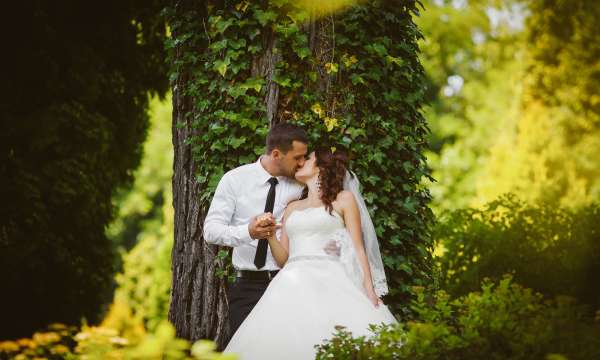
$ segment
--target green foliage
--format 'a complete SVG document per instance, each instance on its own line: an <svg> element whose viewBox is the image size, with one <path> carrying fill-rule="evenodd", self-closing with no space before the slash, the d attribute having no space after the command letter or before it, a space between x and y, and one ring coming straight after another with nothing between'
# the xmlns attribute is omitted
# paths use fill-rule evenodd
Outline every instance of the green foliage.
<svg viewBox="0 0 600 360"><path fill-rule="evenodd" d="M159 323L167 318L171 285L170 256L173 243L172 238L172 222L169 232L163 230L162 237L148 236L144 238L125 256L123 273L118 274L116 278L118 285L115 295L115 302L120 297L131 307L135 315L140 316L143 320L145 326L152 332ZM109 311L108 320L112 315ZM165 225L164 230L168 229Z"/></svg>
<svg viewBox="0 0 600 360"><path fill-rule="evenodd" d="M431 151L426 152L435 182L427 183L433 196L432 207L436 214L445 209L453 209L477 205L479 183L488 180L492 186L497 178L486 179L483 174L490 149L507 128L514 123L518 108L524 70L525 34L522 27L510 24L505 20L493 21L489 14L493 11L510 13L510 19L518 19L525 15L524 2L517 0L495 0L439 1L427 0L422 2L425 9L415 21L425 36L419 43L422 50L421 58L428 79L427 96L429 103L425 115L432 130L430 138Z"/></svg>
<svg viewBox="0 0 600 360"><path fill-rule="evenodd" d="M287 121L299 124L308 129L311 144L348 148L355 156L351 166L361 178L367 203L370 207L378 234L383 241L383 256L388 272L395 311L402 312L407 308L402 305L411 294L410 285L429 283L430 279L430 240L428 228L433 215L427 206L430 197L428 190L420 186L421 178L429 176L423 154L428 129L420 110L424 95L423 71L418 59L417 39L421 36L411 17L416 10L416 1L375 1L354 6L336 14L316 19L321 32L319 41L309 39L307 32L310 14L291 1L224 3L209 3L208 7L176 14L174 7L165 11L173 34L166 44L169 51L185 55L172 65L170 78L194 104L194 111L186 115L194 127L194 135L186 139L197 165L196 179L201 190L200 201L202 209L206 210L218 181L225 171L255 160L264 150L264 143L269 124L265 119L268 112L264 103L272 81L279 85L279 102L273 122ZM267 50L274 35L277 58L273 74L262 76L257 69L257 56Z"/></svg>
<svg viewBox="0 0 600 360"><path fill-rule="evenodd" d="M593 0L577 0L568 2L545 0L531 2L530 7L532 14L529 19L528 26L530 30L528 34L528 42L531 46L528 67L528 95L539 100L551 107L567 107L571 113L579 115L582 119L571 119L568 129L570 139L590 130L590 124L596 131L600 122L600 84L597 80L600 75L600 38L597 27L597 20L600 15L600 4Z"/></svg>
<svg viewBox="0 0 600 360"><path fill-rule="evenodd" d="M523 80L524 88L520 101L521 113L519 119L505 128L503 136L491 150L490 158L479 193L482 200L490 200L502 193L510 191L529 201L555 201L557 205L573 207L600 200L600 164L597 160L600 153L600 105L598 78L600 74L600 43L597 28L597 20L600 15L600 2L592 0L579 0L571 2L551 1L531 1L531 15L528 22L527 56L525 60L527 71Z"/></svg>
<svg viewBox="0 0 600 360"><path fill-rule="evenodd" d="M12 324L1 328L0 337L29 335L33 330L55 321L77 324L82 316L94 322L111 296L114 252L103 231L113 216L112 195L117 188L130 183L132 170L138 165L148 123L148 92L164 94L168 84L161 50L166 31L164 23L157 15L162 6L159 1L144 2L143 8L135 1L106 1L92 12L87 4L69 0L61 3L39 2L18 2L11 10L10 29L27 29L10 38L5 46L13 54L4 58L10 62L6 67L3 98L0 138L0 170L2 205L0 209L0 271L3 275L3 295L0 305L2 322Z"/></svg>
<svg viewBox="0 0 600 360"><path fill-rule="evenodd" d="M85 327L74 337L78 341L75 351L78 357L90 359L152 359L227 360L233 360L237 358L229 354L225 355L215 352L216 346L213 342L206 340L201 340L193 344L183 339L176 338L174 327L165 320L159 324L154 332L146 334L135 342L131 342L129 339L121 337L117 331L111 328L93 327Z"/></svg>
<svg viewBox="0 0 600 360"><path fill-rule="evenodd" d="M513 283L511 277L506 277L496 285L489 281L484 281L481 291L453 299L441 290L432 300L422 291L412 306L419 316L419 321L398 324L393 326L373 326L375 336L354 338L347 330L340 329L333 338L318 347L317 359L351 359L470 360L491 359L504 360L595 359L600 357L600 323L594 321L589 311L567 298L545 300L542 295Z"/></svg>
<svg viewBox="0 0 600 360"><path fill-rule="evenodd" d="M191 344L187 341L176 337L174 328L170 323L164 321L159 324L154 332L148 333L143 332L134 337L125 337L119 330L108 327L94 327L83 325L80 330L73 326L66 326L59 323L53 324L45 331L37 331L32 338L24 338L12 341L0 341L0 359L8 358L17 360L34 359L47 359L51 360L66 359L88 359L92 360L117 359L149 359L214 360L236 360L236 356L232 354L223 355L215 351L216 346L212 341L201 340Z"/></svg>
<svg viewBox="0 0 600 360"><path fill-rule="evenodd" d="M594 204L575 210L561 208L545 203L534 205L520 201L513 195L506 195L486 205L483 209L462 209L445 213L440 219L434 230L434 238L442 255L436 258L441 270L441 287L453 294L463 294L477 289L481 281L487 277L498 279L505 273L513 273L517 282L548 295L568 295L595 307L600 307L600 290L596 285L596 274L600 273L600 243L597 238L600 233L600 205Z"/></svg>
<svg viewBox="0 0 600 360"><path fill-rule="evenodd" d="M23 338L15 340L10 340L0 341L0 359L7 359L22 360L35 358L56 359L68 359L73 358L73 349L76 343L73 338L77 332L76 326L66 326L63 324L55 323L50 325L44 330L36 331L31 338Z"/></svg>
<svg viewBox="0 0 600 360"><path fill-rule="evenodd" d="M119 208L119 216L111 225L107 232L116 244L136 244L129 252L123 254L122 272L116 276L117 287L112 307L103 322L117 328L123 317L129 314L120 310L125 305L134 316L139 318L145 328L152 332L158 324L167 318L171 285L171 251L173 244L173 213L171 183L173 155L173 149L171 141L171 116L172 106L169 96L163 103L154 98L150 106L151 121L148 138L144 146L143 158L140 166L135 173L135 182L130 190L119 195L116 200Z"/></svg>
<svg viewBox="0 0 600 360"><path fill-rule="evenodd" d="M142 159L140 165L133 174L135 181L131 187L120 189L113 199L114 206L118 209L116 217L106 231L114 246L124 250L129 250L142 239L148 236L158 235L165 220L163 216L164 211L163 204L170 204L167 197L171 196L171 179L173 171L173 150L171 129L172 125L172 102L170 93L163 101L155 97L150 102L148 112L150 119L147 139L143 146Z"/></svg>

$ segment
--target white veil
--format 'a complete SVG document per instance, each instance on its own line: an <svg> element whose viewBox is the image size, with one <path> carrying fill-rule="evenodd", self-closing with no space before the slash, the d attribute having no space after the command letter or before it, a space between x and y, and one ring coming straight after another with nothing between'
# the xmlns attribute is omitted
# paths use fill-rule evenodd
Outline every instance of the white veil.
<svg viewBox="0 0 600 360"><path fill-rule="evenodd" d="M353 193L357 202L360 212L362 236L371 273L374 290L376 294L380 297L388 293L388 287L382 259L374 226L362 195L360 191L360 184L355 174L346 171L343 188ZM340 247L340 259L344 265L345 269L356 285L362 288L363 273L357 258L352 240L348 232L344 231L343 233L339 233L336 242Z"/></svg>

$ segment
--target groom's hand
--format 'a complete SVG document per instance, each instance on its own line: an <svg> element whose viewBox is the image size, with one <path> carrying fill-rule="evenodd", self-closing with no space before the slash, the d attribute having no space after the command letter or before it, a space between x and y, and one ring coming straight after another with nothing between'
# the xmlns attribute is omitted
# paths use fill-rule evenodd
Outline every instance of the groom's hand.
<svg viewBox="0 0 600 360"><path fill-rule="evenodd" d="M341 248L334 240L330 240L323 249L328 255L337 256L339 257L341 253Z"/></svg>
<svg viewBox="0 0 600 360"><path fill-rule="evenodd" d="M276 229L274 216L270 213L264 213L259 215L252 218L248 226L250 235L254 239L263 239L267 238L273 234Z"/></svg>

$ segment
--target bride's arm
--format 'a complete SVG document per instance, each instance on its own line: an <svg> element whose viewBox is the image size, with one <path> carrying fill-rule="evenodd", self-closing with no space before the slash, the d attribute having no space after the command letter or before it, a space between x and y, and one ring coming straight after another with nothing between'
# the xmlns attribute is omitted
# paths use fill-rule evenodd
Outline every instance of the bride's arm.
<svg viewBox="0 0 600 360"><path fill-rule="evenodd" d="M273 256L279 267L283 267L287 261L289 254L289 240L285 228L285 220L287 218L293 207L294 206L290 203L286 208L283 216L281 228L281 236L279 240L277 238L275 232L267 239Z"/></svg>
<svg viewBox="0 0 600 360"><path fill-rule="evenodd" d="M360 214L356 200L351 192L347 191L343 191L338 194L336 200L340 205L343 212L343 216L346 227L352 238L357 258L364 274L363 283L368 296L376 307L381 302L374 291L370 267L368 261L362 236Z"/></svg>

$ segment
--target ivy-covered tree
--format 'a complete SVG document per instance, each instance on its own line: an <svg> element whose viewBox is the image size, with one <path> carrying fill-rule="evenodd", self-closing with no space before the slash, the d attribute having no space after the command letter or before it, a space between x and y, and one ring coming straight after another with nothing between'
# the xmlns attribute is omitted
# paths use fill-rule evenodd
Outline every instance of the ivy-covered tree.
<svg viewBox="0 0 600 360"><path fill-rule="evenodd" d="M166 28L159 14L163 6L160 1L110 1L93 4L74 1L24 1L13 3L8 17L5 47L10 53L4 60L2 104L0 108L0 187L2 202L0 206L0 272L2 276L2 298L0 302L0 338L25 335L51 322L78 323L83 316L93 323L102 311L102 305L111 300L114 255L111 243L105 235L105 228L114 214L111 198L116 188L130 183L132 170L138 165L148 123L148 92L164 95L168 87L163 51Z"/></svg>
<svg viewBox="0 0 600 360"><path fill-rule="evenodd" d="M353 154L352 169L358 174L381 241L391 292L386 300L399 315L410 316L407 300L412 296L411 285L424 285L430 281L430 236L428 226L433 216L427 205L430 200L429 191L419 185L422 177L429 177L423 153L428 129L420 110L424 95L423 70L418 59L417 39L421 36L412 19L417 1L405 0L350 3L335 13L319 13L314 1L297 2L284 0L258 1L210 1L178 0L166 10L173 36L168 40L174 108L173 128L175 152L174 175L175 238L172 256L173 284L169 317L180 336L189 339L212 338L222 345L227 336L226 299L227 251L206 244L202 238L202 224L217 182L226 170L255 160L264 150L265 137L270 125L280 122L293 122L307 128L312 143L346 148Z"/></svg>

